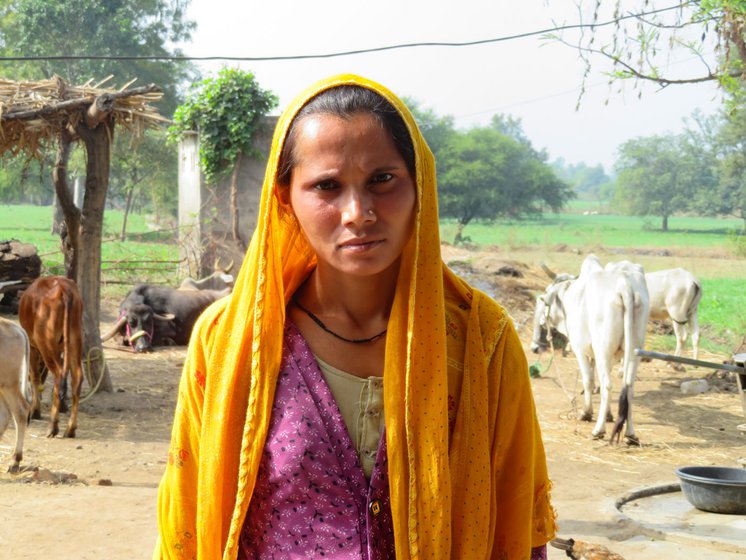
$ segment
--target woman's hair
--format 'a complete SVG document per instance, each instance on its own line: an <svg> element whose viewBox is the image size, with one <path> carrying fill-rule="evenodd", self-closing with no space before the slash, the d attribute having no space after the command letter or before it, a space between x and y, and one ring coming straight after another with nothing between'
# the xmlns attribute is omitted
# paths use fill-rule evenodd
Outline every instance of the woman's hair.
<svg viewBox="0 0 746 560"><path fill-rule="evenodd" d="M331 115L346 119L361 114L369 114L376 118L383 127L391 136L397 150L400 154L413 178L415 177L415 158L412 140L403 118L390 102L375 91L356 85L344 85L325 90L308 101L295 116L291 124L281 152L278 166L277 181L280 186L289 186L292 171L296 164L295 146L298 132L298 123L306 117L320 114Z"/></svg>

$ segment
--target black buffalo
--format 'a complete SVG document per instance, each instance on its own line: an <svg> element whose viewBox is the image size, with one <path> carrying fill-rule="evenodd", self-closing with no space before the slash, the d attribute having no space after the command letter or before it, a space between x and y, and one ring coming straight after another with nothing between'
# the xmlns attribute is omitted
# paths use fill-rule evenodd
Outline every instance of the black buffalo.
<svg viewBox="0 0 746 560"><path fill-rule="evenodd" d="M119 319L114 327L102 337L102 341L106 341L118 333L122 335L124 344L129 344L137 352L151 351L153 346L172 345L187 345L194 323L205 308L218 299L230 293L230 289L218 291L214 290L183 290L146 284L140 284L130 291L120 305Z"/></svg>

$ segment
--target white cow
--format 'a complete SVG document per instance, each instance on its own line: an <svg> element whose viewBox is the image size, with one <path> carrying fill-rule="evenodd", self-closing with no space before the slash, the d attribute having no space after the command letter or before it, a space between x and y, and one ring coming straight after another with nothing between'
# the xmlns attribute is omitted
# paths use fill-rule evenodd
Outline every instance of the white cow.
<svg viewBox="0 0 746 560"><path fill-rule="evenodd" d="M634 349L642 346L649 307L642 269L631 263L621 263L605 271L596 255L590 255L582 263L580 275L575 279L567 279L553 283L537 301L534 322L534 331L531 348L535 353L540 350L543 330L550 331L553 327L566 336L577 358L581 372L584 390L584 402L582 420L591 421L593 416L592 396L594 381L594 363L599 380L601 399L597 420L591 435L597 439L604 438L606 419L611 417L610 410L611 371L614 363L623 356L624 384L620 397L618 417L610 441L618 440L626 421L625 441L630 444L640 444L635 434L631 411L633 388L639 358L634 355Z"/></svg>
<svg viewBox="0 0 746 560"><path fill-rule="evenodd" d="M8 320L0 318L0 376L0 438L4 433L12 416L16 430L16 438L14 452L9 472L17 472L22 458L24 435L29 418L31 394L31 387L29 381L29 340L23 328Z"/></svg>
<svg viewBox="0 0 746 560"><path fill-rule="evenodd" d="M676 268L647 273L645 276L650 297L650 319L662 320L668 318L672 320L676 341L675 356L681 356L688 334L691 335L694 359L698 358L699 329L697 312L702 293L701 283L693 274L682 268Z"/></svg>

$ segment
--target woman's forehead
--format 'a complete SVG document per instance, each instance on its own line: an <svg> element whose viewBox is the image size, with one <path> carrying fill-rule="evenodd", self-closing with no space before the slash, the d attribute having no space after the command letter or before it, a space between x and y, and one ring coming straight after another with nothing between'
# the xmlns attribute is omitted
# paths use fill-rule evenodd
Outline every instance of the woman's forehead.
<svg viewBox="0 0 746 560"><path fill-rule="evenodd" d="M372 127L385 130L380 120L374 113L368 112L360 112L349 115L339 115L331 113L316 113L301 116L295 125L299 132L303 132L307 137L311 138L326 130L333 129L347 128L351 130L356 130L363 131Z"/></svg>
<svg viewBox="0 0 746 560"><path fill-rule="evenodd" d="M395 151L395 146L390 134L374 115L363 113L347 118L326 114L307 116L299 124L295 146L296 157L300 160L304 153L317 153L327 151L343 151L362 148L390 149Z"/></svg>

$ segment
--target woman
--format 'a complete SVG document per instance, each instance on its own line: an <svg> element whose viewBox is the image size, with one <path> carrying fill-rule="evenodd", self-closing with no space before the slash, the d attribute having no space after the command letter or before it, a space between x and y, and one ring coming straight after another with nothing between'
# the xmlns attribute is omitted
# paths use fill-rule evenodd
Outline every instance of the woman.
<svg viewBox="0 0 746 560"><path fill-rule="evenodd" d="M490 299L455 276L441 261L434 160L410 113L390 91L361 77L344 75L318 83L299 96L278 122L268 163L257 227L231 297L213 306L201 317L192 338L179 391L168 465L159 490L159 541L155 558L269 558L312 557L353 558L540 558L555 529L545 459L523 351L508 315Z"/></svg>

